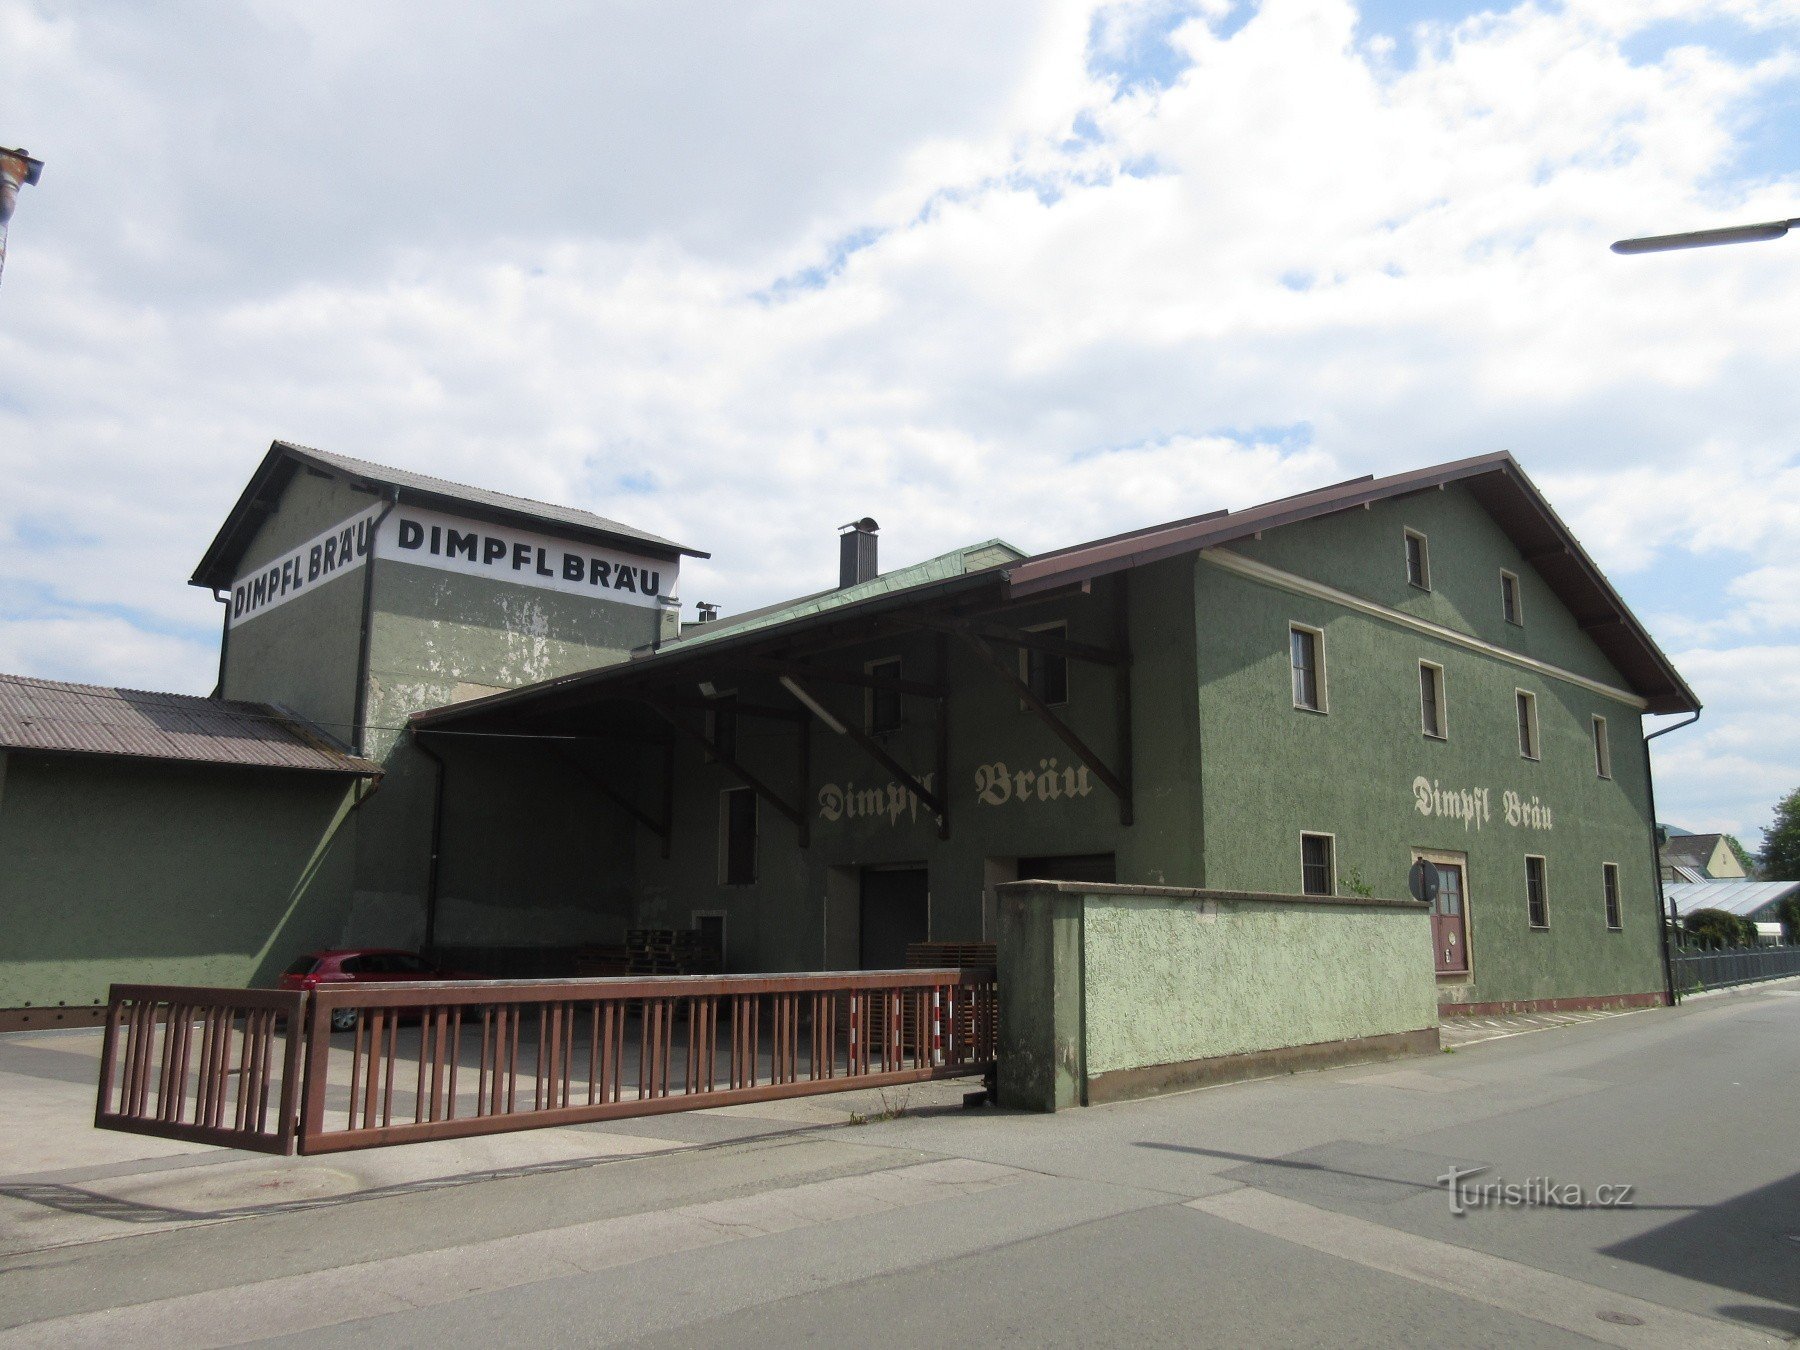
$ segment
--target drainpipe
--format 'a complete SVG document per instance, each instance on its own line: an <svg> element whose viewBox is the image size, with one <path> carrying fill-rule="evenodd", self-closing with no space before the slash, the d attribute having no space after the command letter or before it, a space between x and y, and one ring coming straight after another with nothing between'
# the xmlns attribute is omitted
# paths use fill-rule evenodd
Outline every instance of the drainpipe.
<svg viewBox="0 0 1800 1350"><path fill-rule="evenodd" d="M223 700L229 635L231 628L231 613L230 608L232 597L230 589L213 588L213 599L225 606L223 618L216 690L214 696Z"/></svg>
<svg viewBox="0 0 1800 1350"><path fill-rule="evenodd" d="M415 747L435 764L435 778L425 897L425 929L423 943L424 954L430 959L435 959L440 863L443 829L446 765L441 756L425 744L415 730L411 735Z"/></svg>
<svg viewBox="0 0 1800 1350"><path fill-rule="evenodd" d="M362 604L352 730L355 752L359 757L366 754L366 733L364 725L367 709L367 692L372 626L372 600L376 555L376 538L380 527L397 504L399 488L390 488L386 496L386 504L370 526L368 555L365 561L365 575Z"/></svg>
<svg viewBox="0 0 1800 1350"><path fill-rule="evenodd" d="M1656 888L1662 957L1664 966L1666 995L1669 1006L1676 1006L1678 999L1673 979L1672 956L1669 943L1669 919L1663 890L1654 789L1654 777L1650 762L1649 740L1692 725L1700 719L1701 711L1697 707L1690 718L1648 734L1643 739L1643 746L1651 820L1650 840L1652 847L1653 876Z"/></svg>

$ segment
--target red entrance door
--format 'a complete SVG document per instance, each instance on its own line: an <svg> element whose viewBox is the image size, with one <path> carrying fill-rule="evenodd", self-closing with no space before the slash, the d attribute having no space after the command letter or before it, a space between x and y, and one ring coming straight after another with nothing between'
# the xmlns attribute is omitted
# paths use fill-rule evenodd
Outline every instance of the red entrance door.
<svg viewBox="0 0 1800 1350"><path fill-rule="evenodd" d="M1432 916L1436 969L1439 974L1463 974L1469 971L1464 876L1462 864L1436 862L1440 883L1437 897L1432 906Z"/></svg>

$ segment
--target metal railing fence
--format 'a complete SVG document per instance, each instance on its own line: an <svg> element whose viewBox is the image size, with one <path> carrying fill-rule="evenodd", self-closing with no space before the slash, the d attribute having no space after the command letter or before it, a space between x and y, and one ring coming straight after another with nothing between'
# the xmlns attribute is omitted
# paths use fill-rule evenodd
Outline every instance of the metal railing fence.
<svg viewBox="0 0 1800 1350"><path fill-rule="evenodd" d="M1675 945L1670 950L1677 992L1684 993L1727 987L1800 974L1800 946L1766 946L1708 949Z"/></svg>
<svg viewBox="0 0 1800 1350"><path fill-rule="evenodd" d="M299 993L115 985L102 1059L97 1126L267 1151L309 1154L552 1126L990 1073L995 1062L997 1000L992 969L940 969L757 976L348 984Z"/></svg>

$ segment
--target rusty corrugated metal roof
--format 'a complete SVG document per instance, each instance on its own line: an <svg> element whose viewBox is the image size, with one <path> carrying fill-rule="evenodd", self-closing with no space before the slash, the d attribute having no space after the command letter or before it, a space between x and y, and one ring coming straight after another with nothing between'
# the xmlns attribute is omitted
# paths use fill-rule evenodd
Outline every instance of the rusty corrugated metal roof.
<svg viewBox="0 0 1800 1350"><path fill-rule="evenodd" d="M62 753L79 753L378 776L380 766L349 754L304 720L271 705L166 693L77 684L0 674L0 749Z"/></svg>

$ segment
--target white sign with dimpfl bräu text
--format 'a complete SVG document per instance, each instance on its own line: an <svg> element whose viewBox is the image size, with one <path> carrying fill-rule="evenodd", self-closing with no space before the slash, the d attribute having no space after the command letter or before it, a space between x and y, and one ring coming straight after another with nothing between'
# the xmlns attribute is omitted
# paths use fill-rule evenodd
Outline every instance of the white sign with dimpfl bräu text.
<svg viewBox="0 0 1800 1350"><path fill-rule="evenodd" d="M234 627L267 612L344 574L362 567L370 553L373 524L383 507L378 503L232 582L227 625Z"/></svg>
<svg viewBox="0 0 1800 1350"><path fill-rule="evenodd" d="M644 557L522 529L459 518L434 511L400 505L382 522L377 543L377 557L446 571L623 604L652 607L676 593L678 560Z"/></svg>

